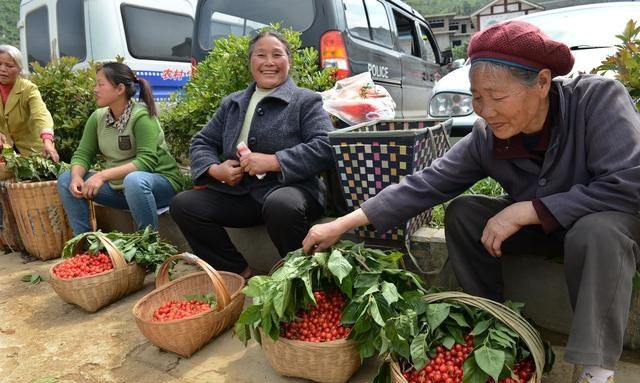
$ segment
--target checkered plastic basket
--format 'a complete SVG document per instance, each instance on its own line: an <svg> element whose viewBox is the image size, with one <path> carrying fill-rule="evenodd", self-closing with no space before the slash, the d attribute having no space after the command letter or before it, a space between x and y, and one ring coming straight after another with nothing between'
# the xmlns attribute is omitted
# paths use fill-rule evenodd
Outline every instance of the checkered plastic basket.
<svg viewBox="0 0 640 383"><path fill-rule="evenodd" d="M360 124L330 132L329 136L344 196L348 207L353 210L387 186L399 182L406 176L417 172L429 166L433 160L443 155L450 147L446 131L452 120L422 120L381 120ZM431 217L429 209L394 229L384 232L377 232L371 227L357 229L358 236L362 239L386 240L403 242L407 239Z"/></svg>

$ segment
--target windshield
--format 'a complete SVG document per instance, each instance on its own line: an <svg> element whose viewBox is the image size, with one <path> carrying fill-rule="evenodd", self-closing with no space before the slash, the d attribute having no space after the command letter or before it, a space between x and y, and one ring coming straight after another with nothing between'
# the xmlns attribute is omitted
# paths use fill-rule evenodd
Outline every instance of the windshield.
<svg viewBox="0 0 640 383"><path fill-rule="evenodd" d="M610 46L619 44L620 40L614 37L622 32L627 21L640 15L640 6L615 6L593 7L542 15L534 14L520 18L537 26L551 38L562 42L570 47L579 46Z"/></svg>

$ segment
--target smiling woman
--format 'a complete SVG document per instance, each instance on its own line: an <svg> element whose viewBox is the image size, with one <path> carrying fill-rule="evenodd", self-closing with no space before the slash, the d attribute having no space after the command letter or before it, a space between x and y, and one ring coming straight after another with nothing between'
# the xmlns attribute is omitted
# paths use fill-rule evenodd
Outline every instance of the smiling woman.
<svg viewBox="0 0 640 383"><path fill-rule="evenodd" d="M192 138L190 150L191 170L196 189L180 193L171 204L170 213L196 254L218 270L232 271L248 278L251 273L246 261L231 241L224 227L248 227L264 223L281 256L299 248L311 222L318 219L324 212L326 201L325 188L319 177L320 173L333 167L333 159L327 133L334 128L328 115L323 109L321 96L315 92L296 86L290 77L291 50L287 42L278 34L272 31L262 31L250 41L248 50L250 71L254 81L245 89L225 97L210 122Z"/></svg>

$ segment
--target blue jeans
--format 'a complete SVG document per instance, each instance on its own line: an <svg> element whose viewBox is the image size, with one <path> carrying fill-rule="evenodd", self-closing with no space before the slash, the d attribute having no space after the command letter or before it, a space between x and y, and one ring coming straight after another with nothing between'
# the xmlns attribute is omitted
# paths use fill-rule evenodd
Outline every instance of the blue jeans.
<svg viewBox="0 0 640 383"><path fill-rule="evenodd" d="M115 190L106 182L99 190L94 200L98 204L118 209L130 210L138 229L143 229L150 225L154 230L158 230L158 220L157 209L168 206L175 194L176 194L170 182L163 176L159 174L140 171L136 171L124 176L124 190ZM72 229L75 235L91 231L88 204L85 199L74 197L69 190L72 175L68 171L63 173L58 177L57 188ZM85 181L95 173L87 172L84 177Z"/></svg>

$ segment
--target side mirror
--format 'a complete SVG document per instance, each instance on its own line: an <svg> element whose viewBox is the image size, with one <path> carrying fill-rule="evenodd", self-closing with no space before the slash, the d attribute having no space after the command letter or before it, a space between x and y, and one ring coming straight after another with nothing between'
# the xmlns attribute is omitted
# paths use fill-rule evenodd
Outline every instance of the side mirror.
<svg viewBox="0 0 640 383"><path fill-rule="evenodd" d="M449 49L448 49L441 52L441 56L442 60L440 64L443 66L451 63L453 58L452 51Z"/></svg>

